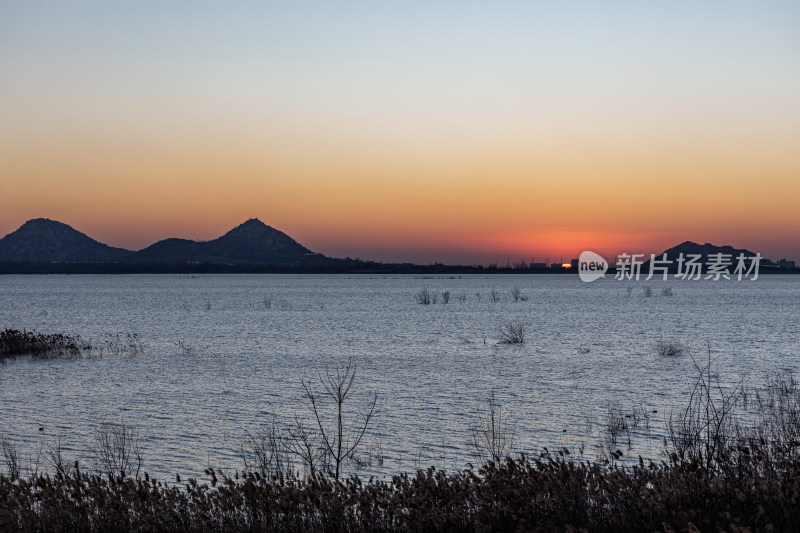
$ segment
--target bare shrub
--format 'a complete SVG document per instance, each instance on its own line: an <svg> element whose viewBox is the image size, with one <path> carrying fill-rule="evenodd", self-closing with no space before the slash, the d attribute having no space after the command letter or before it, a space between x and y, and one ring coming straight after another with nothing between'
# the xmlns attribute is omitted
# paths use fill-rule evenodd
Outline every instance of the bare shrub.
<svg viewBox="0 0 800 533"><path fill-rule="evenodd" d="M503 419L502 408L496 400L494 391L492 391L488 399L486 412L479 417L475 424L470 427L471 443L474 456L479 463L483 464L504 459L512 454L515 446L515 433L513 427Z"/></svg>
<svg viewBox="0 0 800 533"><path fill-rule="evenodd" d="M520 323L514 323L510 322L503 325L500 332L501 338L498 344L519 344L524 343L525 333L525 326Z"/></svg>
<svg viewBox="0 0 800 533"><path fill-rule="evenodd" d="M19 458L18 455L17 450L13 443L6 439L2 439L0 442L0 451L2 451L3 457L8 475L9 478L13 480L19 478L20 474Z"/></svg>
<svg viewBox="0 0 800 533"><path fill-rule="evenodd" d="M331 475L337 480L339 479L343 462L350 459L359 447L376 411L377 405L377 392L373 393L362 410L361 415L357 420L348 420L345 413L346 404L355 391L353 387L357 369L350 359L345 367L334 372L326 371L325 375L318 375L323 391L316 393L310 382L301 381L310 410L314 417L319 431L320 446L324 451L323 458L330 458L332 470ZM326 418L325 411L329 412L332 416Z"/></svg>
<svg viewBox="0 0 800 533"><path fill-rule="evenodd" d="M56 475L58 475L66 477L70 471L63 456L62 441L62 437L59 436L55 444L48 447L45 453L47 462L53 469Z"/></svg>
<svg viewBox="0 0 800 533"><path fill-rule="evenodd" d="M772 455L779 459L793 461L800 460L800 389L792 371L785 370L778 373L774 373L768 376L763 390L757 390L755 394L755 405L759 418L752 431L754 440L767 444Z"/></svg>
<svg viewBox="0 0 800 533"><path fill-rule="evenodd" d="M288 428L288 432L289 438L284 441L289 451L299 458L306 474L314 477L321 465L327 465L330 463L327 450L324 446L315 425L308 425L302 419L295 415L293 422Z"/></svg>
<svg viewBox="0 0 800 533"><path fill-rule="evenodd" d="M435 303L435 297L433 293L427 289L423 289L418 292L415 296L417 303L423 305L430 305L431 303Z"/></svg>
<svg viewBox="0 0 800 533"><path fill-rule="evenodd" d="M457 295L456 296L456 300L460 303L465 303L467 299L466 295L465 293L461 293Z"/></svg>
<svg viewBox="0 0 800 533"><path fill-rule="evenodd" d="M263 475L267 476L291 474L293 470L289 454L292 450L277 423L274 419L269 427L255 433L247 433L241 443L238 451L246 471L258 471Z"/></svg>
<svg viewBox="0 0 800 533"><path fill-rule="evenodd" d="M500 301L501 299L499 291L492 289L489 295L489 298L491 302L496 303Z"/></svg>
<svg viewBox="0 0 800 533"><path fill-rule="evenodd" d="M666 287L661 290L661 295L663 296L670 297L674 295L673 289L670 287Z"/></svg>
<svg viewBox="0 0 800 533"><path fill-rule="evenodd" d="M450 291L444 291L441 296L442 296L442 303L444 304L448 304L450 300Z"/></svg>
<svg viewBox="0 0 800 533"><path fill-rule="evenodd" d="M643 288L643 292L645 297L650 297L653 295L653 291L651 287L649 286L644 286Z"/></svg>
<svg viewBox="0 0 800 533"><path fill-rule="evenodd" d="M660 341L656 343L656 351L659 356L666 357L677 357L686 354L688 351L687 347L678 343L666 341Z"/></svg>
<svg viewBox="0 0 800 533"><path fill-rule="evenodd" d="M697 375L686 405L680 412L671 414L667 422L667 437L664 442L666 450L673 460L683 462L691 460L701 461L707 469L711 469L725 459L724 455L731 445L737 431L737 424L733 414L743 394L742 382L732 388L724 388L712 368L714 363L709 342L707 359L702 365L693 359Z"/></svg>
<svg viewBox="0 0 800 533"><path fill-rule="evenodd" d="M110 476L115 476L123 473L135 476L139 474L143 461L143 457L139 442L138 434L135 428L127 424L124 419L117 423L105 422L101 423L95 435L95 443L89 447L89 451L98 469Z"/></svg>
<svg viewBox="0 0 800 533"><path fill-rule="evenodd" d="M272 297L268 296L263 297L263 304L264 308L269 309L271 309L272 305Z"/></svg>
<svg viewBox="0 0 800 533"><path fill-rule="evenodd" d="M366 446L365 452L358 454L353 454L351 457L351 462L358 468L365 468L375 466L383 466L385 458L381 442L379 441L371 446Z"/></svg>

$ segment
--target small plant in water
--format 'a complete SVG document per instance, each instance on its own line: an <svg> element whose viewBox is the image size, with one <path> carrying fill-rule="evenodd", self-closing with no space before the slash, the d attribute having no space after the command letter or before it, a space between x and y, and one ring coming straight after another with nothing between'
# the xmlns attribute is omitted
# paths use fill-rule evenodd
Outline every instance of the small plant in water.
<svg viewBox="0 0 800 533"><path fill-rule="evenodd" d="M437 300L437 297L436 293L427 289L423 289L414 296L418 304L425 305L435 304ZM448 296L449 299L449 293Z"/></svg>
<svg viewBox="0 0 800 533"><path fill-rule="evenodd" d="M512 323L511 322L504 324L501 328L501 338L499 342L501 344L520 344L524 342L525 332L525 328L523 324L519 323Z"/></svg>
<svg viewBox="0 0 800 533"><path fill-rule="evenodd" d="M526 301L528 300L528 296L522 293L522 292L519 288L515 288L511 290L511 294L515 302L522 301Z"/></svg>
<svg viewBox="0 0 800 533"><path fill-rule="evenodd" d="M477 422L470 427L471 439L471 444L474 456L478 462L484 464L494 460L501 460L511 455L515 446L515 434L513 428L503 417L502 408L496 400L494 391L492 391L488 399L487 412L478 418Z"/></svg>
<svg viewBox="0 0 800 533"><path fill-rule="evenodd" d="M659 341L656 345L656 351L659 356L666 357L675 357L684 355L687 351L687 348L683 345L678 343L666 341Z"/></svg>
<svg viewBox="0 0 800 533"><path fill-rule="evenodd" d="M138 355L144 351L143 344L137 333L123 335L117 334L108 334L103 342L96 344L92 351L97 355L103 355L107 354L116 355Z"/></svg>
<svg viewBox="0 0 800 533"><path fill-rule="evenodd" d="M178 349L180 355L190 355L192 352L192 348L182 341L179 341L175 343L175 344Z"/></svg>

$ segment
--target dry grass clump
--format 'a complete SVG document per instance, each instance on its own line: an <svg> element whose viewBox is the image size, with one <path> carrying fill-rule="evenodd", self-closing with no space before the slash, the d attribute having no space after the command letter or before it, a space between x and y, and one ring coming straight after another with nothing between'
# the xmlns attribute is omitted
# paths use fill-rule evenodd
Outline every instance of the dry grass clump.
<svg viewBox="0 0 800 533"><path fill-rule="evenodd" d="M439 294L435 291L431 291L427 289L423 289L415 295L416 303L423 305L429 305L438 303ZM449 291L448 293L448 302L449 300Z"/></svg>
<svg viewBox="0 0 800 533"><path fill-rule="evenodd" d="M525 328L524 324L518 323L513 323L509 322L502 326L500 331L501 339L497 342L500 344L520 344L524 343L525 333Z"/></svg>
<svg viewBox="0 0 800 533"><path fill-rule="evenodd" d="M686 354L688 350L686 346L678 343L667 341L660 341L656 343L656 353L662 357L677 357Z"/></svg>
<svg viewBox="0 0 800 533"><path fill-rule="evenodd" d="M6 329L0 333L0 361L4 358L27 355L38 358L74 358L82 356L125 355L137 355L144 351L143 344L137 333L123 335L117 334L113 335L109 334L104 338L94 343L85 342L79 335L71 335L59 333L51 334L45 334L24 330Z"/></svg>
<svg viewBox="0 0 800 533"><path fill-rule="evenodd" d="M83 341L80 337L58 333L52 334L45 334L24 330L6 329L0 333L0 358L27 355L41 358L74 357L80 356L84 352L90 350L91 346Z"/></svg>
<svg viewBox="0 0 800 533"><path fill-rule="evenodd" d="M137 333L123 335L117 334L114 335L108 334L103 342L99 342L92 350L94 354L101 355L109 354L114 355L137 355L144 352L144 346Z"/></svg>
<svg viewBox="0 0 800 533"><path fill-rule="evenodd" d="M528 296L522 293L522 292L519 288L515 288L511 290L511 293L512 297L515 302L522 301L526 301L528 300Z"/></svg>

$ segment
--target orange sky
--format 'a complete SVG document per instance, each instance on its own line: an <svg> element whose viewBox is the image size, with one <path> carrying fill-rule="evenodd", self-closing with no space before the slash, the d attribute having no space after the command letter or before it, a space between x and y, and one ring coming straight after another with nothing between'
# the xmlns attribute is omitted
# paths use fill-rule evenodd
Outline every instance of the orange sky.
<svg viewBox="0 0 800 533"><path fill-rule="evenodd" d="M745 247L771 257L800 258L800 226L795 205L800 197L800 43L791 20L800 20L791 8L733 6L712 14L682 3L666 14L628 8L613 17L588 5L579 17L553 6L543 12L509 3L485 12L478 8L447 12L441 5L421 18L422 4L387 14L378 7L349 7L319 18L287 8L244 8L217 13L200 7L184 25L185 12L159 11L156 24L149 17L159 4L145 3L124 15L102 7L65 15L55 3L34 8L0 7L0 65L10 81L0 85L0 231L7 234L32 217L60 220L108 244L137 249L165 237L214 238L249 217L257 217L315 250L331 255L394 261L484 263L495 261L575 257L581 250L657 252L686 239ZM704 27L699 15L716 15L716 26Z"/></svg>

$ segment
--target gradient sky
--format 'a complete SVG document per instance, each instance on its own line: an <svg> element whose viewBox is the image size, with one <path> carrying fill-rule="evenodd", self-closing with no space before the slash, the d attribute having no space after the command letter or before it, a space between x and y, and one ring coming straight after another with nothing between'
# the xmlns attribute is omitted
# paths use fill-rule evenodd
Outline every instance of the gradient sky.
<svg viewBox="0 0 800 533"><path fill-rule="evenodd" d="M164 2L8 1L0 5L0 234L10 233L30 217L57 218L107 244L137 249L169 236L210 239L255 216L313 249L330 255L389 260L477 263L569 258L588 248L607 253L662 250L686 239L748 248L770 257L800 258L800 5L796 2L454 2Z"/></svg>

